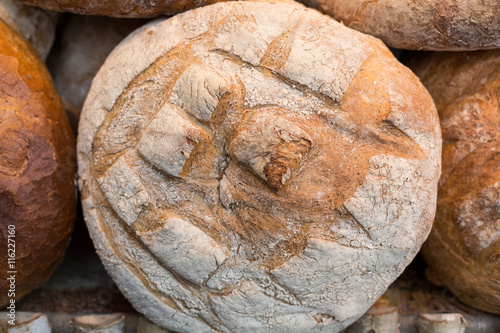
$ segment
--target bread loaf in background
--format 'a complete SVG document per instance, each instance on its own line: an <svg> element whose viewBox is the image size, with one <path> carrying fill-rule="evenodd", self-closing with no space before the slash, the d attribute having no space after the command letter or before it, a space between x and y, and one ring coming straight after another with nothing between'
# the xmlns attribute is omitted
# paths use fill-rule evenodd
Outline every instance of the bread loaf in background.
<svg viewBox="0 0 500 333"><path fill-rule="evenodd" d="M120 19L101 16L84 16L67 14L60 25L58 37L47 61L47 66L53 78L61 98L63 105L67 112L73 130L76 134L81 110L94 76L102 65L109 54L119 42L123 40L129 33L148 21L144 19Z"/></svg>
<svg viewBox="0 0 500 333"><path fill-rule="evenodd" d="M108 0L104 1L98 0L67 0L63 1L45 0L21 0L19 1L29 5L38 6L45 9L64 12L71 12L76 14L91 15L101 15L114 17L135 18L148 18L166 15L171 15L185 11L194 8L214 3L222 0L126 0Z"/></svg>
<svg viewBox="0 0 500 333"><path fill-rule="evenodd" d="M54 41L55 35L55 30L59 17L58 13L51 11L47 11L40 8L22 4L16 0L0 0L0 18L12 29L19 33L28 40L31 44L39 53L42 58L46 59Z"/></svg>
<svg viewBox="0 0 500 333"><path fill-rule="evenodd" d="M408 62L433 97L439 113L443 137L443 146L442 175L440 180L436 220L432 232L423 247L422 252L429 266L426 275L430 281L447 287L463 302L470 306L489 312L500 314L500 69L500 50L456 53L413 53Z"/></svg>
<svg viewBox="0 0 500 333"><path fill-rule="evenodd" d="M332 16L349 27L380 38L390 47L413 50L447 50L452 51L489 49L500 48L500 6L498 0L354 0L300 0L304 3Z"/></svg>
<svg viewBox="0 0 500 333"><path fill-rule="evenodd" d="M8 27L0 19L0 229L0 245L2 256L0 256L0 305L5 305L9 300L8 292L10 283L7 279L8 271L17 271L15 280L16 298L20 298L35 288L49 277L61 259L69 242L76 211L75 164L75 140L51 78L41 59L27 41ZM8 234L9 226L15 226L15 263L13 267L7 265Z"/></svg>
<svg viewBox="0 0 500 333"><path fill-rule="evenodd" d="M86 223L102 261L124 294L140 312L160 326L179 332L338 332L360 317L412 260L431 229L434 216L441 157L441 135L434 103L415 75L398 62L380 40L347 28L328 17L296 3L272 2L224 2L182 13L167 20L150 23L131 34L110 55L94 80L81 116L78 139L79 180Z"/></svg>

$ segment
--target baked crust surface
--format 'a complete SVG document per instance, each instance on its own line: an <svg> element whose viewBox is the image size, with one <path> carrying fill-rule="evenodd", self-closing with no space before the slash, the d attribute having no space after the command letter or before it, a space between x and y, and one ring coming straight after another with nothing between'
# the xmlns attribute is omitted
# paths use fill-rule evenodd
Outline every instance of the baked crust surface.
<svg viewBox="0 0 500 333"><path fill-rule="evenodd" d="M499 97L500 87L500 50L474 52L417 54L410 64L434 98L440 117L443 136L443 166L439 189L436 221L432 232L422 251L429 266L427 273L428 279L437 284L446 286L463 302L473 307L490 312L500 314L500 105Z"/></svg>
<svg viewBox="0 0 500 333"><path fill-rule="evenodd" d="M69 242L76 212L76 191L75 176L76 172L75 139L53 83L47 70L35 50L28 46L24 39L10 29L0 19L0 209L1 245L3 254L0 259L0 267L7 268L7 237L8 225L14 225L16 232L16 298L22 297L47 279L60 261ZM8 270L4 269L0 274L0 304L8 303L7 292L9 288L6 275Z"/></svg>
<svg viewBox="0 0 500 333"><path fill-rule="evenodd" d="M326 16L297 4L234 2L203 7L138 29L114 50L94 80L81 117L78 142L80 184L87 226L105 266L134 306L159 325L182 332L268 332L339 331L361 316L411 261L430 230L434 216L437 183L440 167L441 140L437 115L432 100L413 73L399 63L379 40L346 28Z"/></svg>
<svg viewBox="0 0 500 333"><path fill-rule="evenodd" d="M450 51L467 50L492 49L500 47L500 7L497 0L383 0L305 0L304 2L332 16L349 27L380 38L390 47L414 50L446 50Z"/></svg>

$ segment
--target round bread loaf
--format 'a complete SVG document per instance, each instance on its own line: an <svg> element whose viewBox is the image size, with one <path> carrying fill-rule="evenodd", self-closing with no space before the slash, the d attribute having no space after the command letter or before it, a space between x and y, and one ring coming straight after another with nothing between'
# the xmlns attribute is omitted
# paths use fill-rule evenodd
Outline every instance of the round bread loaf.
<svg viewBox="0 0 500 333"><path fill-rule="evenodd" d="M30 42L33 47L37 50L42 58L46 60L55 38L55 29L58 21L59 13L48 11L35 7L24 5L16 0L0 0L0 18L12 29L19 33Z"/></svg>
<svg viewBox="0 0 500 333"><path fill-rule="evenodd" d="M20 298L35 288L49 277L61 259L68 244L76 212L76 185L75 140L53 83L47 70L35 50L28 46L26 41L10 29L0 20L0 219L0 244L2 256L0 256L0 304L5 305L12 297L8 295L11 281L5 280L12 274L7 271L18 271L15 275L15 297ZM8 258L12 258L15 251L15 262L8 262ZM9 230L15 230L15 238L11 237Z"/></svg>
<svg viewBox="0 0 500 333"><path fill-rule="evenodd" d="M72 15L68 14L65 21L61 23L60 34L47 62L47 66L53 78L70 121L72 128L76 133L81 110L92 81L95 75L104 62L106 58L116 45L124 39L128 34L148 21L144 19L120 19L101 16L92 16Z"/></svg>
<svg viewBox="0 0 500 333"><path fill-rule="evenodd" d="M18 0L29 5L38 6L46 9L65 12L88 15L101 15L115 17L138 18L147 18L165 15L171 15L185 11L193 8L215 3L222 0L108 0L104 1L100 0Z"/></svg>
<svg viewBox="0 0 500 333"><path fill-rule="evenodd" d="M500 48L500 8L498 0L367 0L300 0L330 15L347 26L380 38L389 46L397 48L413 50L472 50Z"/></svg>
<svg viewBox="0 0 500 333"><path fill-rule="evenodd" d="M463 302L473 307L486 311L500 314L500 99L500 50L462 53L445 53L415 54L410 64L434 98L440 117L443 136L443 169L439 185L438 206L434 227L422 251L429 266L426 275L430 281L447 287Z"/></svg>
<svg viewBox="0 0 500 333"><path fill-rule="evenodd" d="M146 26L131 34L112 52L94 80L82 112L78 140L79 177L86 221L99 255L119 287L137 309L160 326L180 332L337 332L359 318L411 261L430 231L434 215L440 164L441 143L438 119L432 100L415 75L399 63L379 40L352 30L317 12L294 3L246 2L226 2L200 8Z"/></svg>

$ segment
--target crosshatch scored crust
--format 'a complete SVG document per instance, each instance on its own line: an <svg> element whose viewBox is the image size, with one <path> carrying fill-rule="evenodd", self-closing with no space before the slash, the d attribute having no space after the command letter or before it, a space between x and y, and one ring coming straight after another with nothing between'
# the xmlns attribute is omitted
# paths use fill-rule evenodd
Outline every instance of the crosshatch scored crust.
<svg viewBox="0 0 500 333"><path fill-rule="evenodd" d="M97 75L84 106L78 141L81 192L86 220L99 253L111 275L136 308L158 324L182 332L251 331L294 332L312 331L337 332L354 321L377 299L417 253L431 227L434 215L441 146L438 120L433 101L415 76L397 61L379 40L357 33L312 10L290 3L218 3L140 28L115 49Z"/></svg>

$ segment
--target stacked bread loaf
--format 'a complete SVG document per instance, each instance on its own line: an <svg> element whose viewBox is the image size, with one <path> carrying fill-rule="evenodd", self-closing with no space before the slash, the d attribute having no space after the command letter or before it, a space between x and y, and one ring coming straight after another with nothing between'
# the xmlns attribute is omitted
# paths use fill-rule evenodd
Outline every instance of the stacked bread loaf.
<svg viewBox="0 0 500 333"><path fill-rule="evenodd" d="M1 275L0 284L0 304L5 305L10 299L19 298L35 288L49 277L61 259L68 244L75 216L76 204L75 171L75 140L55 88L47 70L34 49L29 46L25 40L0 20L0 206L0 216L2 256L0 258ZM7 280L13 273L16 281ZM11 284L15 285L14 294L7 291L12 290Z"/></svg>
<svg viewBox="0 0 500 333"><path fill-rule="evenodd" d="M144 18L175 14L193 8L211 4L222 0L188 0L184 1L174 0L109 0L105 1L89 0L67 0L63 1L45 0L19 0L23 3L51 10L90 15L102 15L114 17L133 18Z"/></svg>
<svg viewBox="0 0 500 333"><path fill-rule="evenodd" d="M375 36L380 38L391 47L413 50L472 50L500 48L500 7L497 0L425 0L419 1L407 0L303 0L302 1L319 9L352 28Z"/></svg>
<svg viewBox="0 0 500 333"><path fill-rule="evenodd" d="M500 102L500 50L468 53L442 53L414 54L410 62L410 67L415 71L434 98L440 117L443 136L443 167L439 190L436 221L432 232L423 249L423 253L429 265L427 276L433 282L447 287L464 302L474 307L490 312L500 314Z"/></svg>
<svg viewBox="0 0 500 333"><path fill-rule="evenodd" d="M495 1L329 0L303 1L344 23L289 0L242 1L66 0L0 0L0 17L30 38L31 42L49 36L39 48L45 57L50 47L56 20L37 22L40 12L57 19L57 15L27 5L87 15L105 15L113 18L67 14L60 22L57 41L47 61L74 129L78 128L78 180L87 227L105 267L127 298L146 317L162 327L179 332L339 332L362 315L409 264L431 232L423 253L429 265L426 277L433 282L447 287L465 303L489 312L500 313L500 166L498 136L499 123L500 51L469 51L500 48L500 8ZM25 294L51 273L66 247L74 213L74 142L48 74L21 39L2 23L0 91L5 108L0 127L0 216L2 227L15 224L23 243ZM410 50L466 50L470 53L413 53L409 64L424 84L410 70L399 63L380 40L362 32L378 37L390 46ZM180 14L148 23L131 19ZM44 34L44 23L53 33Z"/></svg>
<svg viewBox="0 0 500 333"><path fill-rule="evenodd" d="M246 331L301 332L316 330L336 333L360 317L412 260L430 230L434 215L441 146L439 124L433 101L413 73L400 64L380 41L349 29L311 9L293 3L227 2L197 9L141 28L119 45L108 58L94 80L81 117L78 142L80 186L87 225L104 264L129 300L149 318L164 327L181 332L242 332Z"/></svg>

